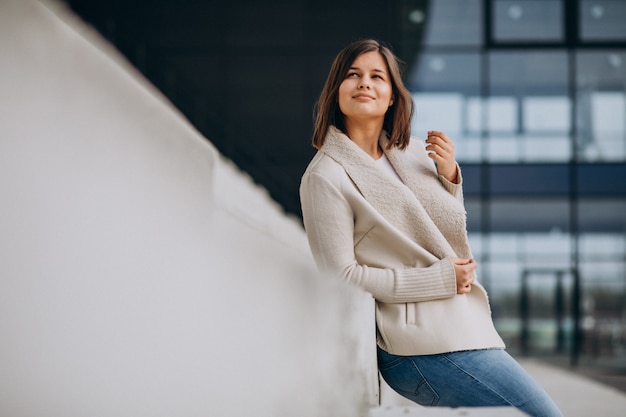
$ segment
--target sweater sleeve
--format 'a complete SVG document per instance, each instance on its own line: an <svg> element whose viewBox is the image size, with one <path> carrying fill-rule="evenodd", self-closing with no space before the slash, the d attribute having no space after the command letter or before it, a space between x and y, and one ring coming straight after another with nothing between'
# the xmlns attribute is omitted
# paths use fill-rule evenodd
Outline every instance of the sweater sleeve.
<svg viewBox="0 0 626 417"><path fill-rule="evenodd" d="M444 187L449 193L463 203L463 192L462 188L463 180L460 166L459 166L457 162L457 183L453 183L441 175L437 175L440 181Z"/></svg>
<svg viewBox="0 0 626 417"><path fill-rule="evenodd" d="M444 258L427 267L382 268L359 264L355 258L354 247L354 213L349 203L339 190L327 179L316 173L306 173L302 180L300 194L304 224L312 254L319 268L339 276L371 293L376 300L388 303L396 303L419 302L452 297L456 294L456 281L453 263L450 258Z"/></svg>

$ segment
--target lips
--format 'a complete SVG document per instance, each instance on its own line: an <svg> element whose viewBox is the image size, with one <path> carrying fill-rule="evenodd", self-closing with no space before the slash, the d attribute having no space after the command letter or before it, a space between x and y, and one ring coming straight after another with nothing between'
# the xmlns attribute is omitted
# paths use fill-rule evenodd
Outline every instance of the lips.
<svg viewBox="0 0 626 417"><path fill-rule="evenodd" d="M355 95L352 97L356 99L371 100L369 99L373 100L375 98L367 94L360 93Z"/></svg>

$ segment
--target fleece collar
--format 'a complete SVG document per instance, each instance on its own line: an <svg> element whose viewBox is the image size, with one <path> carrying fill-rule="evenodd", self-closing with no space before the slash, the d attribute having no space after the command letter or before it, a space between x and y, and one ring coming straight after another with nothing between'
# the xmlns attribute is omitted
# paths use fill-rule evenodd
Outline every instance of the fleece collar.
<svg viewBox="0 0 626 417"><path fill-rule="evenodd" d="M329 130L324 144L321 150L342 166L365 199L388 221L408 237L440 259L448 256L471 257L467 240L465 213L462 203L449 193L442 185L432 162L421 148L422 155L413 151L403 151L396 148L385 150L388 139L385 132L381 132L380 144L389 161L404 184L400 183L378 167L373 158L364 151L343 133L333 126Z"/></svg>

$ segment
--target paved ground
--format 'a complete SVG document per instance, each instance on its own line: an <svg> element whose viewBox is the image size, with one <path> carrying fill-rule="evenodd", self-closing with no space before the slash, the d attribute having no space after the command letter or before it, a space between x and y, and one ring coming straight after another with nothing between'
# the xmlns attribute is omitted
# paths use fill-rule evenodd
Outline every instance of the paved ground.
<svg viewBox="0 0 626 417"><path fill-rule="evenodd" d="M626 394L626 357L622 356L616 357L609 357L593 359L585 358L580 359L578 365L574 368L571 367L569 358L564 356L542 357L541 360L568 371L572 371L576 374L590 378L606 385L611 386L621 391Z"/></svg>
<svg viewBox="0 0 626 417"><path fill-rule="evenodd" d="M591 416L602 417L623 417L626 413L626 393L613 386L608 385L590 377L581 369L572 370L564 367L548 364L544 361L533 359L519 359L521 363L549 393L561 409L565 417L587 417Z"/></svg>

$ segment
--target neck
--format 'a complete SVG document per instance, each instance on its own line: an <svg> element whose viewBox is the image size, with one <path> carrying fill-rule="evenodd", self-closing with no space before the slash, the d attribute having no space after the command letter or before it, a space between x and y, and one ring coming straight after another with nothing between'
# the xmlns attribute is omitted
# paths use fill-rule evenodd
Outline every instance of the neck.
<svg viewBox="0 0 626 417"><path fill-rule="evenodd" d="M346 120L345 123L346 133L349 138L374 159L379 159L383 153L379 145L379 140L382 129L382 122L376 121L365 123L360 122L356 123Z"/></svg>

